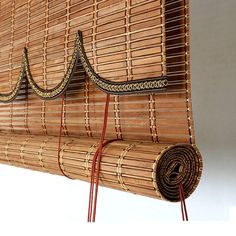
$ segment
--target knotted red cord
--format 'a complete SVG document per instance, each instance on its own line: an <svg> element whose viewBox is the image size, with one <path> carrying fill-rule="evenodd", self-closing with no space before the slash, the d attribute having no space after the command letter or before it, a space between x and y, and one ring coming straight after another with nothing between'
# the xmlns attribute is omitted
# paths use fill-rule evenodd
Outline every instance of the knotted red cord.
<svg viewBox="0 0 236 236"><path fill-rule="evenodd" d="M182 220L184 221L188 221L188 217L187 210L185 202L185 198L184 189L182 184L180 184L179 187L179 193L181 206Z"/></svg>
<svg viewBox="0 0 236 236"><path fill-rule="evenodd" d="M109 141L104 144L104 140L106 131L108 115L108 111L110 99L110 95L108 94L107 93L106 100L104 115L104 119L102 131L98 149L95 154L93 158L92 165L91 176L90 193L89 198L88 217L88 222L95 222L96 214L97 197L98 193L99 174L100 170L100 165L102 153L103 146L107 144L112 141ZM96 180L95 193L95 195L93 195L94 191L94 179ZM95 173L95 164L96 166L96 176Z"/></svg>

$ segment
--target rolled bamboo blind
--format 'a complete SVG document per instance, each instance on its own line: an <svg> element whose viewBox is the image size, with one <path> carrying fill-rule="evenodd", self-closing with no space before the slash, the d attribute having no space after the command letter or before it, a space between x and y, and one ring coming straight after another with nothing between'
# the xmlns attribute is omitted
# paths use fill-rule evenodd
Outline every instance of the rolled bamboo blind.
<svg viewBox="0 0 236 236"><path fill-rule="evenodd" d="M100 184L104 186L151 197L173 201L178 201L178 182L182 181L187 189L192 189L187 193L187 197L194 191L201 175L201 160L198 159L200 155L198 150L195 146L189 145L154 144L135 141L115 141L104 147L101 165L100 180ZM3 163L54 174L65 175L70 178L90 181L92 160L99 143L99 140L88 138L73 138L68 136L63 138L60 154L60 163L63 173L61 171L58 164L57 154L58 150L58 137L54 136L24 135L4 135L0 140L0 162Z"/></svg>
<svg viewBox="0 0 236 236"><path fill-rule="evenodd" d="M60 163L65 173L73 178L88 181L91 173L91 160L96 149L102 128L104 107L106 92L111 93L106 139L123 139L104 147L100 183L105 186L171 201L179 201L178 184L182 183L188 197L198 185L202 169L202 161L201 156L195 145L191 101L189 55L189 8L187 0L90 0L86 1L62 0L49 1L45 0L2 0L0 18L0 100L4 102L0 103L0 162L55 174L61 174L57 160L57 144L61 117L61 100L60 95L64 93L64 105L62 113L63 140Z"/></svg>

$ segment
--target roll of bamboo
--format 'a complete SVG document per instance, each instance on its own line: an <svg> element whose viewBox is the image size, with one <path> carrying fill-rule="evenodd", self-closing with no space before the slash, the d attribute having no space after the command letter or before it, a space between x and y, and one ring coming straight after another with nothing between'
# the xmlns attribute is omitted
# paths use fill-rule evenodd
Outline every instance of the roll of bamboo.
<svg viewBox="0 0 236 236"><path fill-rule="evenodd" d="M185 144L181 145L155 144L139 142L115 141L106 146L103 150L99 183L106 187L112 188L159 199L165 199L171 201L179 201L179 193L178 189L180 182L185 186L186 198L195 190L200 178L202 169L202 159L197 147ZM59 163L58 160L58 137L52 136L26 135L6 135L0 137L0 162L2 163L45 172L67 176L74 179L78 179L90 182L92 158L98 146L98 141L90 138L77 138L63 137L61 145Z"/></svg>

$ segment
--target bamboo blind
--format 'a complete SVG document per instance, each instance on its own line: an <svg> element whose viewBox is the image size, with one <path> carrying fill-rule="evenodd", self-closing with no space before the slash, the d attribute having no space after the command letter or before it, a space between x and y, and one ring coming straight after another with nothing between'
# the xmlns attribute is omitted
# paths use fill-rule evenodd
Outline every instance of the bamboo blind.
<svg viewBox="0 0 236 236"><path fill-rule="evenodd" d="M37 85L45 89L52 89L62 81L72 58L76 33L79 29L83 34L83 43L88 60L95 72L108 81L123 82L163 76L168 76L168 88L161 92L130 95L111 95L106 139L122 138L124 141L111 144L104 149L103 160L106 164L102 163L102 173L100 183L107 186L149 196L176 201L178 197L172 196L168 186L159 188L163 174L156 186L155 184L158 178L154 176L158 162L157 158L163 159L166 150L175 146L181 163L178 167L177 174L183 182L187 195L193 192L199 180L202 166L201 157L195 146L190 88L189 47L189 8L187 0L90 0L86 1L62 0L51 1L47 0L1 0L0 25L0 93L10 92L17 83L21 68L23 47L27 48L31 75ZM18 96L10 103L0 103L0 113L1 147L0 162L53 173L60 174L56 160L56 142L60 124L61 98L50 100L41 100L25 80ZM71 82L65 93L63 112L63 132L66 151L62 158L66 174L79 179L88 180L92 155L95 151L97 140L100 136L103 120L104 103L106 94L98 89L86 73L82 64L78 61L71 79ZM185 161L185 154L193 157L188 169ZM185 145L186 150L179 156L178 144ZM189 185L184 170L193 173ZM128 170L119 172L120 165L127 165ZM122 155L129 146L133 147ZM178 188L173 189L176 196Z"/></svg>

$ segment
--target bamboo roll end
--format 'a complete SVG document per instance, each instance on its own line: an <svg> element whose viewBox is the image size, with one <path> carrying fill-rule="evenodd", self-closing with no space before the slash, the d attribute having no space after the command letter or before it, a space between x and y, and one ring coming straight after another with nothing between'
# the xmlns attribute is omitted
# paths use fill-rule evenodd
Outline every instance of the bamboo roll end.
<svg viewBox="0 0 236 236"><path fill-rule="evenodd" d="M179 185L182 184L184 189L185 198L189 197L194 191L199 183L202 171L202 159L201 155L196 146L183 144L184 145L177 145L171 146L166 149L161 153L160 158L156 166L156 181L157 187L163 198L169 201L174 202L180 201L179 190Z"/></svg>

